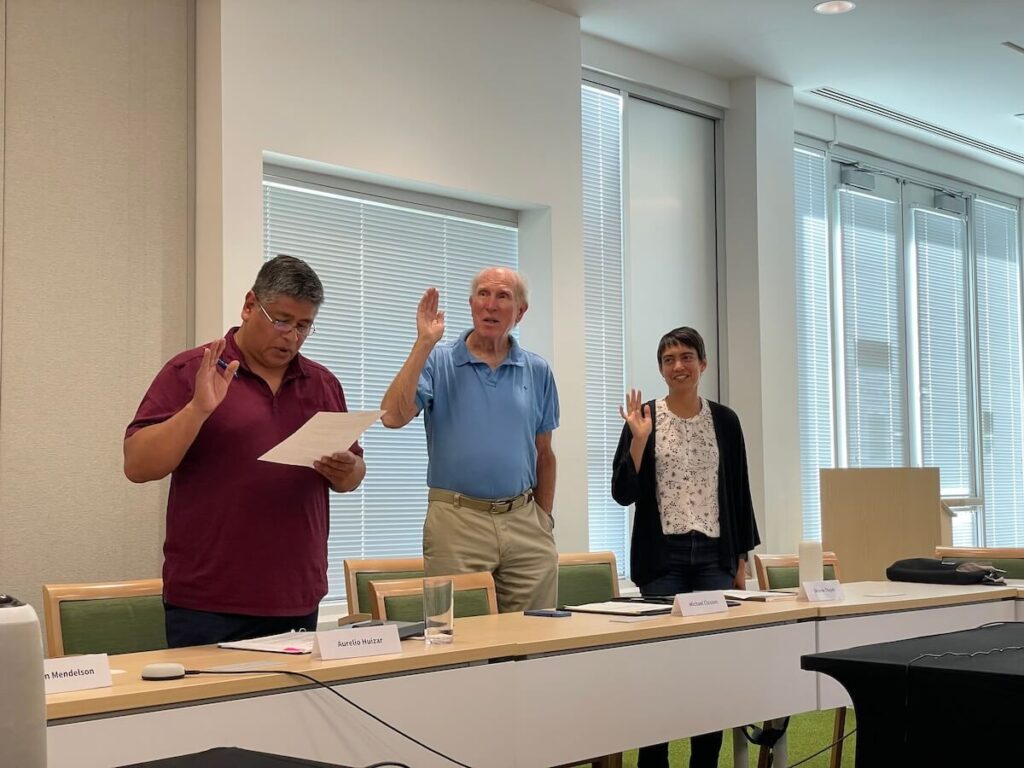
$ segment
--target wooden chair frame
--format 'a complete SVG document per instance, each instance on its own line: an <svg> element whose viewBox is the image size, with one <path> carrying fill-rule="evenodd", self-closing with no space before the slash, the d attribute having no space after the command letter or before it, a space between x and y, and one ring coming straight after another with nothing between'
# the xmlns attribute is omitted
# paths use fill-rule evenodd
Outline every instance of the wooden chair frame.
<svg viewBox="0 0 1024 768"><path fill-rule="evenodd" d="M981 559L979 560L1004 559L1024 559L1024 548L974 548L937 546L935 550L935 557L941 559L947 557Z"/></svg>
<svg viewBox="0 0 1024 768"><path fill-rule="evenodd" d="M605 564L611 569L613 595L617 598L620 594L617 562L614 552L608 551L600 551L598 552L559 553L558 562L559 567L566 565L599 564Z"/></svg>
<svg viewBox="0 0 1024 768"><path fill-rule="evenodd" d="M385 619L385 599L389 597L409 596L423 593L423 578L406 579L370 582L371 608L372 619ZM492 575L488 572L451 575L454 592L486 589L489 611L492 615L497 613L496 589Z"/></svg>
<svg viewBox="0 0 1024 768"><path fill-rule="evenodd" d="M67 601L74 601L162 595L162 578L145 579L110 582L58 584L43 585L43 602L46 630L46 640L49 657L64 656L64 650L61 626L60 603Z"/></svg>
<svg viewBox="0 0 1024 768"><path fill-rule="evenodd" d="M767 555L754 554L754 558L756 574L759 589L766 590L770 588L767 573L768 568L777 567L799 567L799 556L795 554ZM841 581L838 559L834 552L828 551L822 553L823 566L829 565L833 568L836 580Z"/></svg>
<svg viewBox="0 0 1024 768"><path fill-rule="evenodd" d="M344 560L344 568L347 602L347 610L350 615L369 613L371 607L358 605L357 574L365 572L424 571L424 561L422 557L414 558L349 559Z"/></svg>

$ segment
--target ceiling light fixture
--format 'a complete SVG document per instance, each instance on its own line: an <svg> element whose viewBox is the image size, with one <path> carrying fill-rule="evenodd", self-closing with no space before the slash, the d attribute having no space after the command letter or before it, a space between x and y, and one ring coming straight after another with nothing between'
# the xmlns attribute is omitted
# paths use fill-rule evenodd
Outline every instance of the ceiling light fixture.
<svg viewBox="0 0 1024 768"><path fill-rule="evenodd" d="M857 5L849 0L828 0L825 2L821 2L815 5L813 9L816 13L827 15L834 15L846 13L853 10Z"/></svg>

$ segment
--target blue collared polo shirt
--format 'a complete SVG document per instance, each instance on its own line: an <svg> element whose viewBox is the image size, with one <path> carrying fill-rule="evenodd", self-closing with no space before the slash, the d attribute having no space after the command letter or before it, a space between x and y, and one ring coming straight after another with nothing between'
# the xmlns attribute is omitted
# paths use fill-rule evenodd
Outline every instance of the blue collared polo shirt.
<svg viewBox="0 0 1024 768"><path fill-rule="evenodd" d="M549 364L538 355L523 349L514 339L506 359L495 369L472 355L465 344L470 331L465 331L452 343L435 345L419 379L416 398L418 407L423 411L428 453L427 485L485 499L505 498L515 496L536 485L536 436L554 430L559 424L559 406L556 386Z"/></svg>

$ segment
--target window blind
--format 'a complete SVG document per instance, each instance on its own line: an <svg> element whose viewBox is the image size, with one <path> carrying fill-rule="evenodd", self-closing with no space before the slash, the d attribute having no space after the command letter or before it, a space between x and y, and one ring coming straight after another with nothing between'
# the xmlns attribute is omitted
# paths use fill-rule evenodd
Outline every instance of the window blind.
<svg viewBox="0 0 1024 768"><path fill-rule="evenodd" d="M582 88L582 154L584 257L586 405L589 542L591 551L612 550L615 554L621 576L625 572L628 551L629 525L628 510L618 505L610 496L611 464L622 426L618 410L624 391L622 142L622 99L619 94L584 84Z"/></svg>
<svg viewBox="0 0 1024 768"><path fill-rule="evenodd" d="M831 303L828 258L828 231L826 185L826 160L823 154L796 147L794 154L795 225L797 301L799 414L800 426L800 477L804 539L821 540L819 469L834 467L834 452L832 386L832 354L830 312Z"/></svg>
<svg viewBox="0 0 1024 768"><path fill-rule="evenodd" d="M1023 546L1024 540L1024 440L1022 436L1021 307L1018 212L1016 208L976 198L973 207L973 233L975 260L978 342L978 377L981 419L980 432L984 490L984 543L989 546Z"/></svg>
<svg viewBox="0 0 1024 768"><path fill-rule="evenodd" d="M963 218L928 209L914 208L912 214L912 228L916 285L918 359L921 465L940 468L941 494L946 497L964 498L975 496L973 426L971 394L973 380L970 360L965 242L965 222Z"/></svg>
<svg viewBox="0 0 1024 768"><path fill-rule="evenodd" d="M317 332L306 340L301 353L328 367L342 382L349 410L376 410L387 387L407 355L416 337L415 308L426 287L437 286L446 316L446 341L472 325L468 299L472 277L485 266L518 267L516 228L361 199L349 195L267 180L263 181L265 259L284 253L303 259L318 273L325 287L325 300L316 319ZM401 430L388 430L378 423L361 440L369 471L357 492L330 495L329 589L326 601L341 601L345 596L342 563L345 558L416 556L422 552L422 525L426 510L426 449L421 417Z"/></svg>
<svg viewBox="0 0 1024 768"><path fill-rule="evenodd" d="M844 367L847 465L854 467L890 467L907 466L906 411L903 280L897 244L900 210L897 202L856 190L839 189L839 237L842 280Z"/></svg>

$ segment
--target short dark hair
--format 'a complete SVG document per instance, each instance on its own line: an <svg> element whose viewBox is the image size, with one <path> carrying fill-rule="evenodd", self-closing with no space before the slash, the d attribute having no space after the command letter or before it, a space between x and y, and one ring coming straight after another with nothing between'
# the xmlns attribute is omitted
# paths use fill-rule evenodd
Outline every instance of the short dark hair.
<svg viewBox="0 0 1024 768"><path fill-rule="evenodd" d="M682 346L690 347L697 352L698 358L702 362L706 360L705 343L699 332L691 327L683 326L674 329L665 334L661 339L658 346L657 355L658 366L661 367L661 360L663 352L669 347Z"/></svg>
<svg viewBox="0 0 1024 768"><path fill-rule="evenodd" d="M281 295L298 300L309 302L318 308L323 301L324 292L322 283L313 269L305 262L298 258L286 255L279 255L262 264L251 291L262 301L271 302Z"/></svg>

